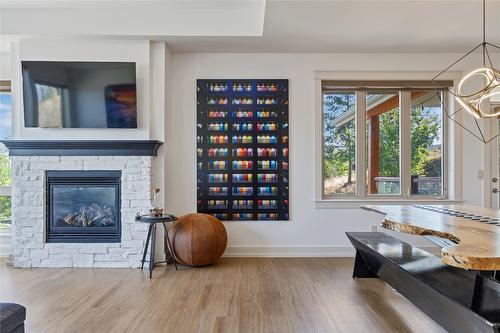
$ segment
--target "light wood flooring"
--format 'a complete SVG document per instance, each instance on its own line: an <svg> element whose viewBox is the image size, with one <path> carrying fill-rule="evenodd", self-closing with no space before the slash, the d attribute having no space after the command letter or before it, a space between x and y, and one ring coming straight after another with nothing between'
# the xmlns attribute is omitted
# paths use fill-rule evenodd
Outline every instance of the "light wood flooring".
<svg viewBox="0 0 500 333"><path fill-rule="evenodd" d="M351 279L353 260L345 258L224 258L216 265L200 268L183 268L177 272L171 266L155 268L153 279L149 280L146 271L123 269L21 269L6 267L6 260L0 261L0 300L21 303L27 307L27 333L52 332L224 332L232 333L243 332L255 333L264 332L343 332L426 332L446 332L404 298L379 279Z"/></svg>

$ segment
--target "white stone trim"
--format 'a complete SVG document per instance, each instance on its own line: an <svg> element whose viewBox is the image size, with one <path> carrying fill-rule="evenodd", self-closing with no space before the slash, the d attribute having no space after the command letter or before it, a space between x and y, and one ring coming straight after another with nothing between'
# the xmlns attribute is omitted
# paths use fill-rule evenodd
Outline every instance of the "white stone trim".
<svg viewBox="0 0 500 333"><path fill-rule="evenodd" d="M150 208L151 182L151 167L153 157L143 156L12 156L12 238L13 266L18 267L122 267L131 268L138 267L147 233L147 225L134 222L135 213ZM122 170L121 187L121 243L45 243L45 192L46 188L45 179L45 173L49 170Z"/></svg>

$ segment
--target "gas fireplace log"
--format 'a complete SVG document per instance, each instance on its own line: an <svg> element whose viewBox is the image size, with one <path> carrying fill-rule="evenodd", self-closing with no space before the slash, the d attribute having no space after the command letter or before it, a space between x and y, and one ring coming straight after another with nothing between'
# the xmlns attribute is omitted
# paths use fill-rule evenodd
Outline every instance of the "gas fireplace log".
<svg viewBox="0 0 500 333"><path fill-rule="evenodd" d="M112 207L107 205L103 207L96 203L93 203L88 206L83 206L79 208L78 212L72 212L68 214L64 217L64 222L69 225L82 227L103 226L108 226L114 224L114 213Z"/></svg>

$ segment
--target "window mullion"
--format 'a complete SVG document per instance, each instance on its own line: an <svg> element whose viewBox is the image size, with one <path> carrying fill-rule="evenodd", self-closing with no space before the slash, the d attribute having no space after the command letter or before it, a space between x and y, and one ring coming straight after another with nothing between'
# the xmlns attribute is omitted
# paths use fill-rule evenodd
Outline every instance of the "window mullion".
<svg viewBox="0 0 500 333"><path fill-rule="evenodd" d="M448 146L449 134L449 126L448 119L445 115L445 112L443 108L441 108L441 119L442 125L441 129L442 143L442 156L441 160L442 178L442 197L448 199L449 199L449 190L450 186L449 181L449 168L451 160L451 151ZM447 105L448 101L448 95L441 91L441 97L443 101L443 105Z"/></svg>
<svg viewBox="0 0 500 333"><path fill-rule="evenodd" d="M356 175L357 197L366 197L366 91L357 90L356 95Z"/></svg>
<svg viewBox="0 0 500 333"><path fill-rule="evenodd" d="M318 80L315 82L316 86L316 94L315 121L315 157L316 189L316 198L320 198L323 199L324 195L324 135L323 131L324 127L323 104L323 94L321 85L321 81Z"/></svg>
<svg viewBox="0 0 500 333"><path fill-rule="evenodd" d="M411 104L411 91L401 91L400 94L400 166L400 177L401 181L400 186L402 197L409 198L411 194L411 128L410 124Z"/></svg>

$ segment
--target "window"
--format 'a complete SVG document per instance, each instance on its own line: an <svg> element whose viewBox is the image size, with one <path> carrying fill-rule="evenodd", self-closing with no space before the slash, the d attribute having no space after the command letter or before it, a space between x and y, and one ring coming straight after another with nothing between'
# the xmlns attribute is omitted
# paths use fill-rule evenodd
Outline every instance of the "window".
<svg viewBox="0 0 500 333"><path fill-rule="evenodd" d="M354 118L356 106L356 96L354 91L346 91L340 92L330 91L323 94L323 131L324 135L323 152L324 192L326 196L337 195L356 195L356 168L355 164L356 146L355 120Z"/></svg>
<svg viewBox="0 0 500 333"><path fill-rule="evenodd" d="M10 227L11 221L11 193L10 188L11 184L10 165L7 149L0 142L0 230L6 228ZM11 135L11 96L10 81L0 81L0 140L9 138Z"/></svg>
<svg viewBox="0 0 500 333"><path fill-rule="evenodd" d="M399 135L400 113L400 99L398 91L382 91L372 90L366 92L366 115L367 127L366 143L367 155L367 178L367 193L371 195L400 195L400 139Z"/></svg>
<svg viewBox="0 0 500 333"><path fill-rule="evenodd" d="M443 192L443 130L443 111L441 106L440 97L435 92L431 92L419 90L411 91L411 111L410 118L411 140L411 195L443 196Z"/></svg>
<svg viewBox="0 0 500 333"><path fill-rule="evenodd" d="M65 88L42 82L36 82L35 85L37 95L38 107L38 126L41 127L53 128L62 127L62 119L64 108L65 95L67 95L67 88Z"/></svg>
<svg viewBox="0 0 500 333"><path fill-rule="evenodd" d="M442 199L446 197L445 166L445 119L441 103L446 97L444 91L436 90L431 82L416 81L414 88L409 82L365 82L359 89L353 81L350 86L346 82L322 81L322 199L353 198L394 198L401 199L413 197L417 198ZM450 86L452 82L442 81L441 87Z"/></svg>

